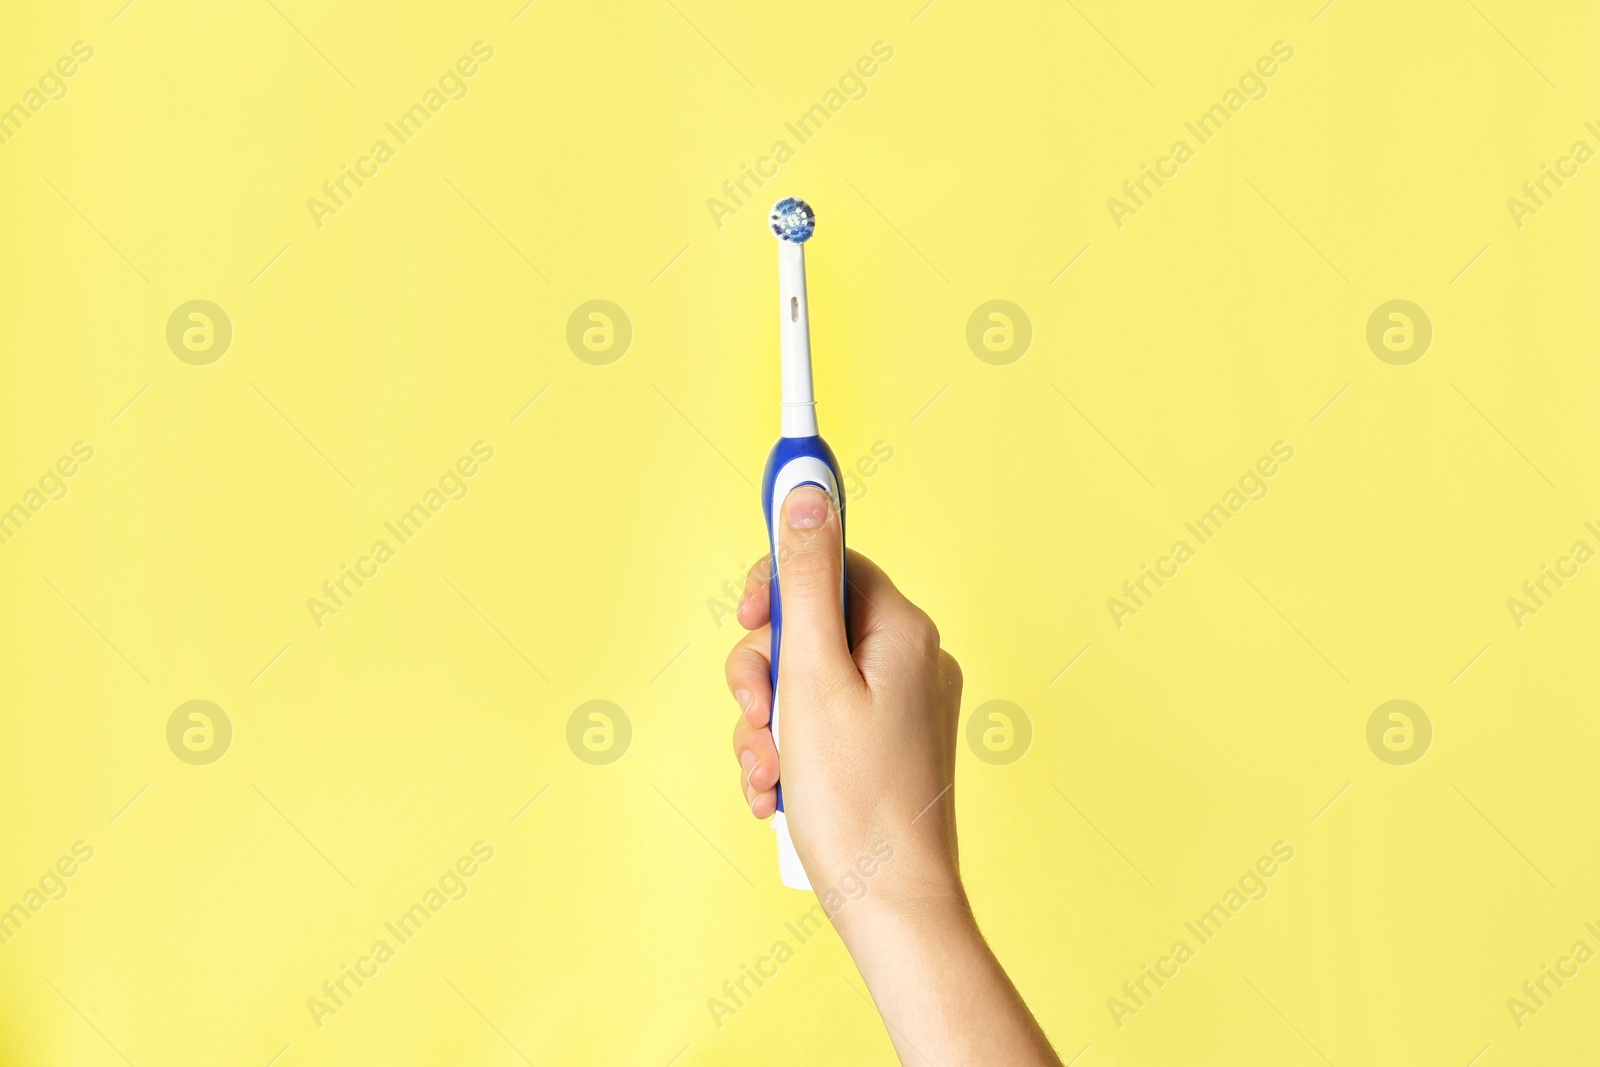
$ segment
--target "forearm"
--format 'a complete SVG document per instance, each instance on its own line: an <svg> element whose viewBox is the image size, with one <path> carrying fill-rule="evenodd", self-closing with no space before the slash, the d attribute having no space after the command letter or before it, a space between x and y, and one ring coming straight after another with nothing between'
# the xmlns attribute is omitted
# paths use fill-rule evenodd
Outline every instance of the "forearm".
<svg viewBox="0 0 1600 1067"><path fill-rule="evenodd" d="M908 1067L932 1064L941 1067L997 1063L1059 1067L1060 1062L1038 1025L989 948L964 900L922 904L915 907L890 907L869 899L857 914L840 914L841 934L871 992L902 1063Z"/></svg>

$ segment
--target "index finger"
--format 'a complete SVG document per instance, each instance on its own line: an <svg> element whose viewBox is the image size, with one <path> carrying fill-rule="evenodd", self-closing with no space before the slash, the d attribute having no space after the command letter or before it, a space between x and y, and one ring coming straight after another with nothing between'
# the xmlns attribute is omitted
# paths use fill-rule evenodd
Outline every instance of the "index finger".
<svg viewBox="0 0 1600 1067"><path fill-rule="evenodd" d="M746 578L745 589L736 611L736 619L747 630L759 629L770 621L770 599L771 557L769 553L751 566Z"/></svg>

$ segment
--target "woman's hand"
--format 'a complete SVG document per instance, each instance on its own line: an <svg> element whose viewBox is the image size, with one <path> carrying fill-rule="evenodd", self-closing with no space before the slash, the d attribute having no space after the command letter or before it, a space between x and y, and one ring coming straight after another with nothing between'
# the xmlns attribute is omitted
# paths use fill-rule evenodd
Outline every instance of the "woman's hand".
<svg viewBox="0 0 1600 1067"><path fill-rule="evenodd" d="M733 734L746 802L758 819L772 816L781 772L789 831L811 882L867 983L903 1062L1036 1064L1060 1064L1044 1036L983 940L971 913L959 874L954 798L955 758L963 675L930 618L901 594L878 566L856 552L847 554L849 631L839 601L842 561L840 519L823 492L803 485L783 502L777 549L784 620L778 690L783 750L780 758L770 728L773 698L770 676L770 585L767 559L752 569L737 615L749 632L727 658L727 681L741 709Z"/></svg>
<svg viewBox="0 0 1600 1067"><path fill-rule="evenodd" d="M784 624L779 683L783 752L780 758L771 735L770 634L770 582L765 560L751 571L737 617L752 632L734 648L727 665L728 683L744 712L735 728L734 745L743 774L746 800L759 818L769 817L776 807L775 784L782 773L787 821L797 850L817 892L860 881L861 858L892 849L893 857L869 878L868 894L891 906L922 900L961 902L953 802L955 747L963 676L954 658L940 648L937 628L869 559L852 551L848 561L851 649L838 599L841 566L839 520L822 491L802 486L783 504L779 548Z"/></svg>

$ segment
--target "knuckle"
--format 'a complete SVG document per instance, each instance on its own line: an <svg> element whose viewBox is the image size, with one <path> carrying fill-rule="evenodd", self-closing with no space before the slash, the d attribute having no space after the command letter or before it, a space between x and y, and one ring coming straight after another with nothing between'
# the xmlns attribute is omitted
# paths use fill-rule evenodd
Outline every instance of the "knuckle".
<svg viewBox="0 0 1600 1067"><path fill-rule="evenodd" d="M748 571L741 596L741 607L754 597L759 596L766 587L770 577L769 562L771 557L765 557L753 565Z"/></svg>
<svg viewBox="0 0 1600 1067"><path fill-rule="evenodd" d="M941 672L948 683L959 693L964 685L964 676L960 665L956 658L947 651L941 651L940 656Z"/></svg>
<svg viewBox="0 0 1600 1067"><path fill-rule="evenodd" d="M786 590L814 589L836 577L836 565L831 553L821 545L805 545L794 548L783 563L780 579Z"/></svg>

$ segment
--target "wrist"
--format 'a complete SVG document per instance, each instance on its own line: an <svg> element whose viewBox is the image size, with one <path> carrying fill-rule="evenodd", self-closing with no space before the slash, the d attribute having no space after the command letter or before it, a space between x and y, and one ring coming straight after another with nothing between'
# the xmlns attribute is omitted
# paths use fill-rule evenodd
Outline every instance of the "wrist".
<svg viewBox="0 0 1600 1067"><path fill-rule="evenodd" d="M967 896L958 876L952 876L924 879L900 879L897 884L876 885L859 900L852 901L831 917L834 926L853 955L873 942L935 939L942 940L978 931Z"/></svg>

